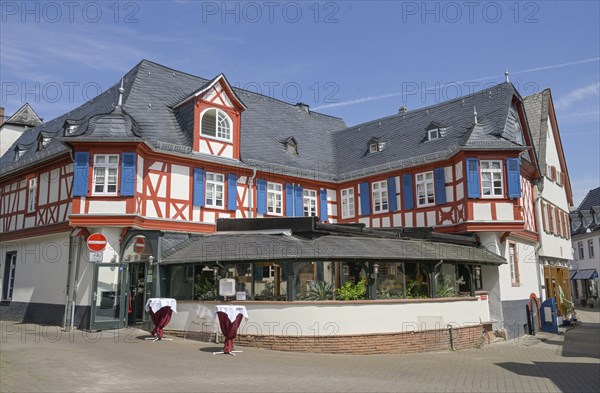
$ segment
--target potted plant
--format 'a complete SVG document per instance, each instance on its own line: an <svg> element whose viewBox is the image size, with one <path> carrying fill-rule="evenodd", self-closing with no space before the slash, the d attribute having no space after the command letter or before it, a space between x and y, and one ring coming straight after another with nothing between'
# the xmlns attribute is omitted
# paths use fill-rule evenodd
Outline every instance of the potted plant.
<svg viewBox="0 0 600 393"><path fill-rule="evenodd" d="M353 284L351 281L347 281L344 285L336 290L337 297L342 300L357 300L364 299L367 289L366 281L361 279L357 284Z"/></svg>

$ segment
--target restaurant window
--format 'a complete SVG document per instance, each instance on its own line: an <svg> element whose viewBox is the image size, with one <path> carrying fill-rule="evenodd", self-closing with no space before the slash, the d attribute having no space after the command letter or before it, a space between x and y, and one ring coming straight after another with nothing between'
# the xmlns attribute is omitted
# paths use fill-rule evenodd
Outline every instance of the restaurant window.
<svg viewBox="0 0 600 393"><path fill-rule="evenodd" d="M406 279L404 275L404 266L402 263L388 262L378 262L378 273L376 283L376 295L377 299L399 299L404 297L404 287Z"/></svg>
<svg viewBox="0 0 600 393"><path fill-rule="evenodd" d="M430 297L430 269L426 264L418 263L405 263L406 285L406 299L413 299L426 298Z"/></svg>
<svg viewBox="0 0 600 393"><path fill-rule="evenodd" d="M287 299L287 275L285 270L282 265L276 263L266 262L254 263L253 276L254 300L277 300L282 301Z"/></svg>
<svg viewBox="0 0 600 393"><path fill-rule="evenodd" d="M318 301L333 300L334 293L334 276L335 268L333 262L323 261L316 261L314 262L296 262L301 266L295 278L295 291L297 300ZM298 265L294 264L296 270Z"/></svg>

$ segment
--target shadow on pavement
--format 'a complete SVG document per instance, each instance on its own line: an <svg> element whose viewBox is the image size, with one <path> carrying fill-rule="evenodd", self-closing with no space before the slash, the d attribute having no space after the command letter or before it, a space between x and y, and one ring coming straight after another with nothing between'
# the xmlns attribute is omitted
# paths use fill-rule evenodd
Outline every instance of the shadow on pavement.
<svg viewBox="0 0 600 393"><path fill-rule="evenodd" d="M569 363L547 362L533 362L534 364L519 363L512 362L496 363L496 365L519 375L550 379L558 388L561 392L597 392L600 381L600 363Z"/></svg>
<svg viewBox="0 0 600 393"><path fill-rule="evenodd" d="M199 351L204 352L212 353L213 352L218 352L223 351L223 346L218 346L220 347L209 347L199 348Z"/></svg>

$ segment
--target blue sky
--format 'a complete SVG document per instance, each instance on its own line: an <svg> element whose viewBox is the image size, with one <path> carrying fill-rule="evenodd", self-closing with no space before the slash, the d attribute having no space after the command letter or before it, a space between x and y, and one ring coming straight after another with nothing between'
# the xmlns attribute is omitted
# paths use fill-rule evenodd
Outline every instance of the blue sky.
<svg viewBox="0 0 600 393"><path fill-rule="evenodd" d="M0 103L10 115L25 101L30 102L39 115L48 120L67 111L109 87L143 58L208 79L223 72L232 84L291 102L301 101L322 112L343 118L348 126L395 113L401 105L413 109L456 97L503 81L505 66L509 69L510 79L524 96L550 87L557 107L558 121L577 205L589 189L600 186L600 9L597 1L547 2L353 2L290 2L268 1L232 2L211 1L39 2L3 1L0 5L0 79L2 86Z"/></svg>

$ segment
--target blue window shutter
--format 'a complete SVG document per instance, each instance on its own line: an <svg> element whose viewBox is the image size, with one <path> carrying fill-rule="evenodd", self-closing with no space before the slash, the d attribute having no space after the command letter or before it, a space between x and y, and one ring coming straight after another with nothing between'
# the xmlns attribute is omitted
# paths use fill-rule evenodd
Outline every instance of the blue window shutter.
<svg viewBox="0 0 600 393"><path fill-rule="evenodd" d="M294 216L294 188L293 184L286 184L285 192L285 196L286 216L290 217Z"/></svg>
<svg viewBox="0 0 600 393"><path fill-rule="evenodd" d="M120 187L120 196L134 196L135 191L136 169L136 153L122 153L122 169Z"/></svg>
<svg viewBox="0 0 600 393"><path fill-rule="evenodd" d="M481 196L480 182L479 165L479 160L474 158L466 158L467 190L467 194L468 198L480 198Z"/></svg>
<svg viewBox="0 0 600 393"><path fill-rule="evenodd" d="M194 206L204 207L205 203L205 173L204 169L198 168L194 168L194 178L193 201Z"/></svg>
<svg viewBox="0 0 600 393"><path fill-rule="evenodd" d="M297 186L296 186L294 190L295 213L295 216L303 216L303 187Z"/></svg>
<svg viewBox="0 0 600 393"><path fill-rule="evenodd" d="M258 214L267 214L267 184L266 180L258 179L257 182L257 206L256 206Z"/></svg>
<svg viewBox="0 0 600 393"><path fill-rule="evenodd" d="M368 182L364 182L359 184L360 200L360 214L363 215L369 215L371 211L370 206L370 187Z"/></svg>
<svg viewBox="0 0 600 393"><path fill-rule="evenodd" d="M414 209L414 203L413 180L413 174L404 174L402 177L402 187L403 205L403 209L405 210Z"/></svg>
<svg viewBox="0 0 600 393"><path fill-rule="evenodd" d="M236 211L237 209L237 176L234 174L228 174L228 202L227 204L228 210L232 211Z"/></svg>
<svg viewBox="0 0 600 393"><path fill-rule="evenodd" d="M441 205L446 203L445 175L444 168L440 167L434 169L434 181L435 193L436 205Z"/></svg>
<svg viewBox="0 0 600 393"><path fill-rule="evenodd" d="M327 191L325 190L320 190L320 220L324 222L328 221Z"/></svg>
<svg viewBox="0 0 600 393"><path fill-rule="evenodd" d="M387 179L388 199L389 211L393 212L398 210L397 205L396 192L396 188L395 177L391 177Z"/></svg>
<svg viewBox="0 0 600 393"><path fill-rule="evenodd" d="M511 198L521 198L520 168L520 158L510 158L506 160L507 171L508 197Z"/></svg>
<svg viewBox="0 0 600 393"><path fill-rule="evenodd" d="M89 152L75 152L74 161L73 193L73 197L87 196L88 192L88 180L89 158Z"/></svg>

